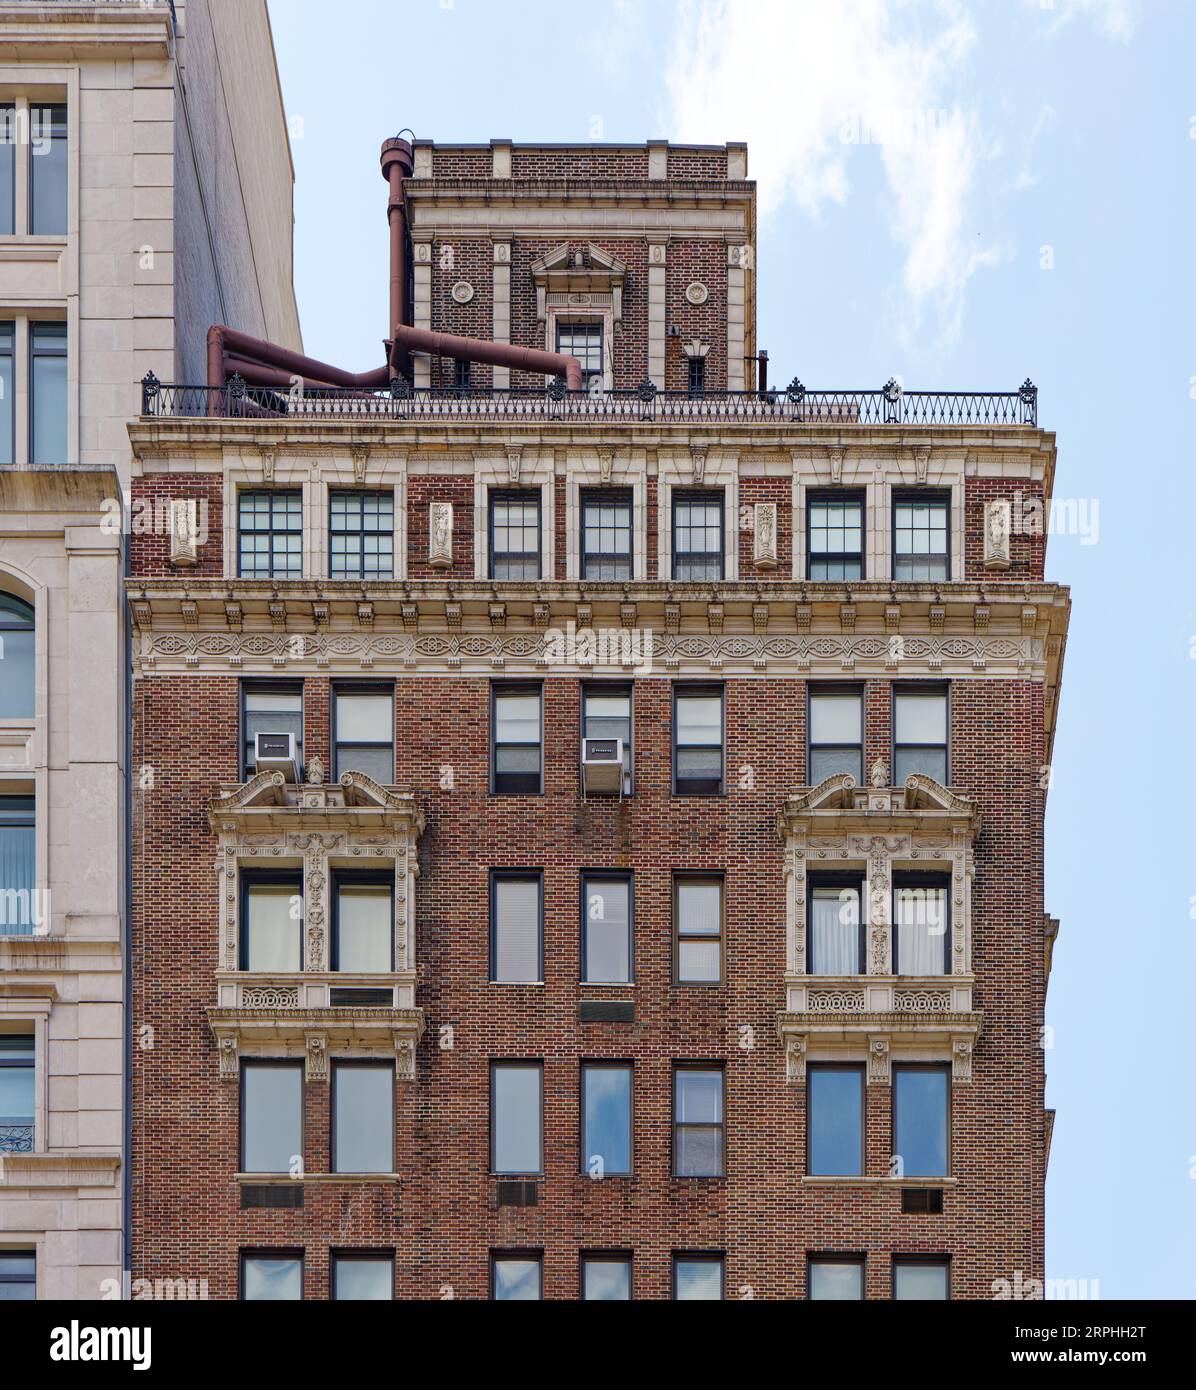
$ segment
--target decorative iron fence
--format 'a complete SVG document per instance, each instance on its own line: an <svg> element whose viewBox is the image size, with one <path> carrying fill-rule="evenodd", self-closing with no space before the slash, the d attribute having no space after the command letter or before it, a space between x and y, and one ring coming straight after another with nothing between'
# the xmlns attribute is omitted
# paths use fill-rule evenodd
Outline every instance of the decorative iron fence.
<svg viewBox="0 0 1196 1390"><path fill-rule="evenodd" d="M214 417L238 419L362 418L431 420L592 419L641 421L770 420L809 424L1008 427L1037 425L1037 388L1027 379L1018 390L1006 392L907 392L894 379L878 390L808 391L796 378L783 390L688 393L659 391L650 381L633 390L570 392L557 380L540 392L467 388L414 388L400 376L387 391L371 392L325 388L281 390L251 386L235 374L222 388L162 383L151 372L142 380L142 415L152 417Z"/></svg>
<svg viewBox="0 0 1196 1390"><path fill-rule="evenodd" d="M33 1124L28 1124L0 1125L0 1153L31 1153L33 1148Z"/></svg>

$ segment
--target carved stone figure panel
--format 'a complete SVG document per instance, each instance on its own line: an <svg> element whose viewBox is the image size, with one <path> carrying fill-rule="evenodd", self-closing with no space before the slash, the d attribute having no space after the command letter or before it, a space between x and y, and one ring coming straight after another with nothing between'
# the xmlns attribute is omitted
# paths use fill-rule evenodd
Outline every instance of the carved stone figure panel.
<svg viewBox="0 0 1196 1390"><path fill-rule="evenodd" d="M777 567L777 505L772 502L757 502L754 507L754 563L758 568L773 569Z"/></svg>
<svg viewBox="0 0 1196 1390"><path fill-rule="evenodd" d="M446 568L453 564L453 505L448 502L434 502L430 505L429 522L429 541L428 562L431 567Z"/></svg>
<svg viewBox="0 0 1196 1390"><path fill-rule="evenodd" d="M1011 562L1011 540L1012 510L1010 501L1006 499L994 499L985 505L984 552L984 565L986 569L1000 570L1009 569Z"/></svg>

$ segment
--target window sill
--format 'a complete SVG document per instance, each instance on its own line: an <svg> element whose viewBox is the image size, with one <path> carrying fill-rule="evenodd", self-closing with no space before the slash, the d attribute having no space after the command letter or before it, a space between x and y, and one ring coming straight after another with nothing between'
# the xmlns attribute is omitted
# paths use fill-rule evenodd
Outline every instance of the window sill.
<svg viewBox="0 0 1196 1390"><path fill-rule="evenodd" d="M331 1173L322 1172L306 1173L297 1177L287 1174L237 1172L233 1180L240 1185L263 1185L300 1186L310 1183L326 1184L345 1183L389 1184L401 1181L402 1174L395 1172Z"/></svg>
<svg viewBox="0 0 1196 1390"><path fill-rule="evenodd" d="M836 1186L861 1184L886 1187L928 1187L932 1188L953 1187L958 1184L958 1179L953 1177L901 1177L858 1175L803 1175L800 1182L813 1186Z"/></svg>

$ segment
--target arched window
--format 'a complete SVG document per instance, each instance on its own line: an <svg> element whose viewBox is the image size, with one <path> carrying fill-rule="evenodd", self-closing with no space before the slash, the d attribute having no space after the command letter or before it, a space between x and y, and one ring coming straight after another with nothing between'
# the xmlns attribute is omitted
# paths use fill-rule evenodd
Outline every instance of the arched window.
<svg viewBox="0 0 1196 1390"><path fill-rule="evenodd" d="M35 712L34 639L34 611L31 605L11 593L0 591L0 718L32 718Z"/></svg>

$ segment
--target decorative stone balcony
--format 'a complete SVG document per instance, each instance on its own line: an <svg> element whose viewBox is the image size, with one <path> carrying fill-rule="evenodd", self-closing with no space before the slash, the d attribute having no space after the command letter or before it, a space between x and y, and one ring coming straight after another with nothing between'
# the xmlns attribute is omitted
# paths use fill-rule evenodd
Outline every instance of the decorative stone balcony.
<svg viewBox="0 0 1196 1390"><path fill-rule="evenodd" d="M304 1057L308 1079L327 1079L327 1056L394 1056L398 1079L415 1079L415 1051L424 1028L423 1012L415 1004L414 882L418 872L416 844L425 822L412 794L382 787L364 774L347 771L335 785L324 785L320 760L313 759L304 784L288 784L280 772L262 772L209 805L209 820L218 838L221 913L220 968L216 974L218 1004L206 1011L219 1054L221 1078L236 1079L242 1055ZM289 868L302 873L304 908L304 969L293 973L250 973L239 970L239 876L246 868ZM394 971L375 974L348 974L330 969L330 884L336 869L394 868ZM358 1004L333 1003L333 990L387 991L389 1001Z"/></svg>
<svg viewBox="0 0 1196 1390"><path fill-rule="evenodd" d="M902 789L888 786L888 769L879 759L872 769L872 786L860 788L848 773L836 774L809 791L788 797L777 817L777 830L785 845L787 924L786 1002L777 1019L789 1081L803 1081L807 1061L867 1057L871 1081L888 1081L892 1061L950 1056L955 1081L970 1081L972 1053L984 1016L972 1008L971 939L971 884L980 819L975 803L921 774L912 774ZM950 878L950 974L913 977L892 975L892 911L894 871L939 871ZM812 873L858 871L864 888L865 975L838 977L806 973L807 879Z"/></svg>

